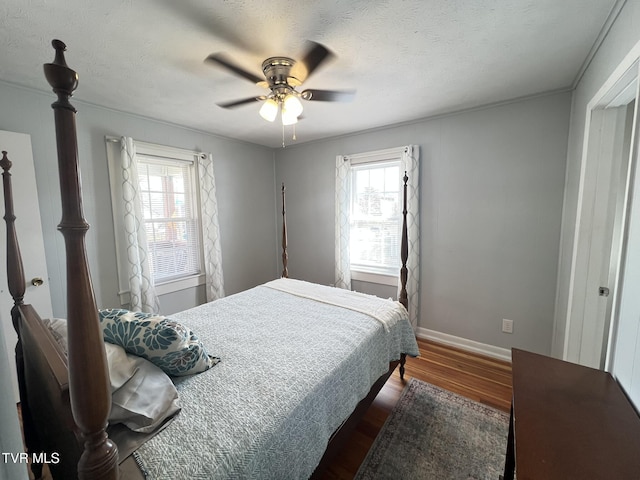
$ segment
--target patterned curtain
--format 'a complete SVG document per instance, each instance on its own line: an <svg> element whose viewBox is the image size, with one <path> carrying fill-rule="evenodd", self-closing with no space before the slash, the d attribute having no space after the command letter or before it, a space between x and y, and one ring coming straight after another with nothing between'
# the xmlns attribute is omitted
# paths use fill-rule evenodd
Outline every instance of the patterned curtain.
<svg viewBox="0 0 640 480"><path fill-rule="evenodd" d="M419 239L420 227L419 221L420 217L419 186L419 147L415 145L405 147L401 160L401 172L406 171L408 176L407 203L408 258L407 263L408 273L407 288L409 307L409 317L414 329L417 327L419 315L419 301L420 263L420 243Z"/></svg>
<svg viewBox="0 0 640 480"><path fill-rule="evenodd" d="M221 247L215 181L213 171L213 159L211 154L198 156L198 167L201 207L201 218L202 228L207 302L220 298L224 296L222 262L221 255Z"/></svg>
<svg viewBox="0 0 640 480"><path fill-rule="evenodd" d="M154 313L158 313L160 309L159 302L154 287L148 257L148 243L144 226L141 202L138 191L139 187L135 143L131 137L121 137L121 171L122 191L124 203L124 225L127 243L126 247L127 251L128 280L130 291L130 310L139 311Z"/></svg>
<svg viewBox="0 0 640 480"><path fill-rule="evenodd" d="M335 217L335 286L341 288L351 290L351 280L349 246L350 242L350 221L349 217L350 207L351 180L350 169L351 165L350 161L343 156L338 155L336 159L336 182Z"/></svg>

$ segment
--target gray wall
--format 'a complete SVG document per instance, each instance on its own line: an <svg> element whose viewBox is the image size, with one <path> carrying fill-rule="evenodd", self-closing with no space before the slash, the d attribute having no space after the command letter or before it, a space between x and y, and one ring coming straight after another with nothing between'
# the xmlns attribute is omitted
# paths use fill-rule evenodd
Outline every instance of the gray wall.
<svg viewBox="0 0 640 480"><path fill-rule="evenodd" d="M289 239L290 273L292 277L327 284L334 282L334 180L336 156L411 144L419 144L421 169L421 311L419 327L503 348L518 347L544 353L550 353L552 337L571 92L554 94L325 141L286 147L276 152L276 182L286 182ZM514 333L510 335L501 332L502 318L514 319Z"/></svg>
<svg viewBox="0 0 640 480"><path fill-rule="evenodd" d="M188 149L198 149L213 153L219 208L225 287L226 293L234 293L274 278L278 273L273 255L276 245L274 221L276 200L273 153L271 149L240 142L74 101L77 110L78 146L84 197L84 213L91 227L87 236L87 249L98 307L111 307L119 305L114 236L104 136L109 135L127 135L139 140ZM53 94L26 89L0 82L0 129L30 134L32 143L54 315L66 316L65 257L63 238L56 228L61 218L53 112L49 105L56 99ZM187 290L161 298L162 313L171 313L193 306L205 300L202 291Z"/></svg>
<svg viewBox="0 0 640 480"><path fill-rule="evenodd" d="M571 267L578 205L578 195L587 105L614 70L632 48L640 39L640 31L638 27L640 20L640 0L627 0L622 10L615 21L574 91L569 135L565 192L562 229L562 236L558 283L558 289L555 319L556 324L553 345L553 356L562 357L566 327Z"/></svg>
<svg viewBox="0 0 640 480"><path fill-rule="evenodd" d="M333 283L334 156L410 144L420 145L421 164L422 278L420 327L500 347L516 346L546 353L550 352L570 103L571 93L560 93L345 137L272 150L76 102L80 157L85 198L85 215L92 227L86 240L99 307L118 305L114 241L104 136L127 134L140 140L213 152L219 200L226 291L231 294L275 277L279 271L279 198L276 187L283 179L287 185L290 269L291 276L325 284ZM31 134L55 315L65 316L64 265L63 241L56 228L61 216L52 111L53 95L0 83L1 129ZM201 291L185 291L162 298L163 311L168 314L203 301ZM515 320L514 333L508 336L500 331L502 317Z"/></svg>

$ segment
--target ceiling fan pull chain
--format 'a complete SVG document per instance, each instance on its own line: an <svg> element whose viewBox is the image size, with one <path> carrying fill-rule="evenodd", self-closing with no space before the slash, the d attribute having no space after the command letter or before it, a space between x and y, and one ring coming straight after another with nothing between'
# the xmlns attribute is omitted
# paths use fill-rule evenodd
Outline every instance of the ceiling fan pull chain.
<svg viewBox="0 0 640 480"><path fill-rule="evenodd" d="M294 124L292 128L293 128L293 133L292 140L295 141L297 140L296 135L296 125Z"/></svg>
<svg viewBox="0 0 640 480"><path fill-rule="evenodd" d="M282 148L285 148L285 128L283 123L282 128Z"/></svg>

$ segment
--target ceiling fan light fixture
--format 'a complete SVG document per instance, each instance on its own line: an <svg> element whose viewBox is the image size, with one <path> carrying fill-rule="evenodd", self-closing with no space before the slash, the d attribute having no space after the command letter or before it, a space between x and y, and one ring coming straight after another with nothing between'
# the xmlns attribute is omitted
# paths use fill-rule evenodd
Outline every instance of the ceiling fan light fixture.
<svg viewBox="0 0 640 480"><path fill-rule="evenodd" d="M270 122L273 122L277 116L279 108L278 103L274 99L270 98L265 100L262 106L259 111L260 116L264 119Z"/></svg>
<svg viewBox="0 0 640 480"><path fill-rule="evenodd" d="M289 111L283 106L281 115L282 123L285 126L296 124L298 121L297 115L295 115Z"/></svg>
<svg viewBox="0 0 640 480"><path fill-rule="evenodd" d="M283 104L283 109L287 111L291 115L295 116L297 118L303 111L303 106L297 95L290 93L284 97Z"/></svg>

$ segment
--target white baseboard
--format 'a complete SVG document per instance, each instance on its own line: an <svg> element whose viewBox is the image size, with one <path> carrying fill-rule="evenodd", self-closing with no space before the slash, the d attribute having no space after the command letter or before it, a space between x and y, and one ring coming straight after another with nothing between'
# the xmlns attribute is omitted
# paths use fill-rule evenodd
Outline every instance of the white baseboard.
<svg viewBox="0 0 640 480"><path fill-rule="evenodd" d="M423 339L430 340L459 348L468 351L476 353L506 361L511 362L511 351L502 347L498 347L451 335L420 327L416 329L416 336Z"/></svg>

